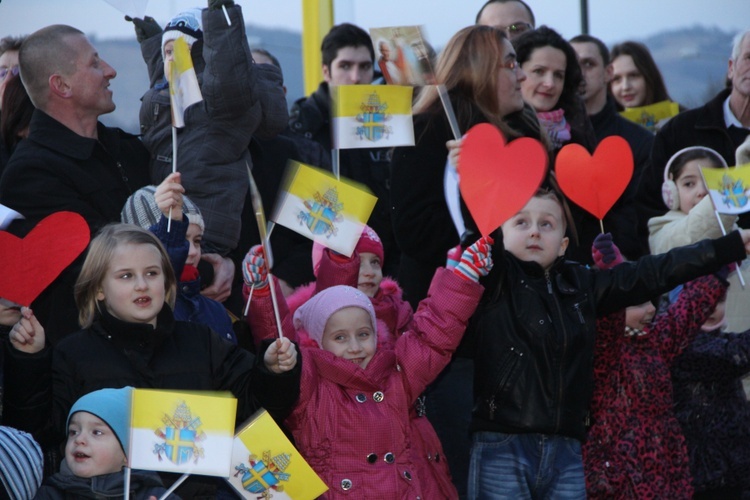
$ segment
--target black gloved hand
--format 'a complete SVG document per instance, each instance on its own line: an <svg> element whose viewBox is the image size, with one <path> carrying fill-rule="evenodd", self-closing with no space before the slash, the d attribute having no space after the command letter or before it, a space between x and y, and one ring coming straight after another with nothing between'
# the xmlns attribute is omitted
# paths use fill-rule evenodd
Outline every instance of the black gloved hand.
<svg viewBox="0 0 750 500"><path fill-rule="evenodd" d="M234 5L234 1L232 0L208 0L208 8L211 10L219 10L224 6L229 7Z"/></svg>
<svg viewBox="0 0 750 500"><path fill-rule="evenodd" d="M155 19L149 16L145 16L144 19L136 18L132 18L129 16L125 16L125 20L129 22L133 22L137 40L140 43L153 36L161 34L163 30L159 24L155 20Z"/></svg>

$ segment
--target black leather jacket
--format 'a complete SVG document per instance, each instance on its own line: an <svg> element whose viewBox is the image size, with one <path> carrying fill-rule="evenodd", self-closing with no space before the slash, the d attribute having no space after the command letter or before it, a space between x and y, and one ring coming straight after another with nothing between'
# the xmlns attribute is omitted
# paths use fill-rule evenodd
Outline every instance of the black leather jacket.
<svg viewBox="0 0 750 500"><path fill-rule="evenodd" d="M681 283L716 271L723 265L745 258L745 251L738 231L717 240L705 240L694 245L677 248L665 254L644 257L635 262L623 263L610 270L597 270L560 259L546 272L537 263L520 261L507 252L496 252L495 266L486 280L485 296L472 322L476 342L474 391L475 399L471 430L510 433L536 433L568 436L583 440L585 436L585 423L592 391L592 364L596 318L632 305L641 304ZM502 240L499 236L496 246L499 250Z"/></svg>

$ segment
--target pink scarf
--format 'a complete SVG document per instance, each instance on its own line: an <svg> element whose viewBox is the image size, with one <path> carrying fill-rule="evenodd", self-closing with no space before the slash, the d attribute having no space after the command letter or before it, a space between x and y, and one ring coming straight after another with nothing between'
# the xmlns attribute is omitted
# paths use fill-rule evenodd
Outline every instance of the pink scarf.
<svg viewBox="0 0 750 500"><path fill-rule="evenodd" d="M562 108L546 112L537 112L538 119L543 128L547 133L549 139L555 149L559 149L564 144L571 140L570 126L564 116L564 111Z"/></svg>

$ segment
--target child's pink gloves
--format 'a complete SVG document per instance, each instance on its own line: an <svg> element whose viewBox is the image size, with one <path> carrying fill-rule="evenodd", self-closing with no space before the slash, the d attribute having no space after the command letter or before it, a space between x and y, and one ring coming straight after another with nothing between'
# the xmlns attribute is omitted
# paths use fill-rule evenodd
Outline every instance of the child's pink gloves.
<svg viewBox="0 0 750 500"><path fill-rule="evenodd" d="M263 250L261 245L255 245L249 250L244 259L242 267L243 277L245 284L256 289L264 288L268 283L268 271L263 254Z"/></svg>
<svg viewBox="0 0 750 500"><path fill-rule="evenodd" d="M597 267L601 269L609 269L623 262L624 260L620 251L617 246L613 243L613 238L611 233L600 233L595 239L592 246L592 257Z"/></svg>
<svg viewBox="0 0 750 500"><path fill-rule="evenodd" d="M493 264L491 253L491 245L495 242L490 236L484 236L466 249L462 254L459 263L453 270L453 272L465 279L471 281L478 282L480 277L487 276L492 268Z"/></svg>

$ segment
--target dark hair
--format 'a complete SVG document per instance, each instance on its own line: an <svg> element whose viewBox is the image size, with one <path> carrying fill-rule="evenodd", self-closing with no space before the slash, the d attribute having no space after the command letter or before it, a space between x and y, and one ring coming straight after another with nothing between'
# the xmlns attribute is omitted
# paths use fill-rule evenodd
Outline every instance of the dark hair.
<svg viewBox="0 0 750 500"><path fill-rule="evenodd" d="M531 20L532 27L536 25L534 15L532 10L528 4L522 0L488 0L480 9L476 16L475 20L475 24L478 24L481 16L484 10L488 5L497 3L498 4L502 4L514 2L521 4L528 12Z"/></svg>
<svg viewBox="0 0 750 500"><path fill-rule="evenodd" d="M24 42L27 37L26 35L17 37L7 36L0 39L0 56L7 51L19 51L23 42Z"/></svg>
<svg viewBox="0 0 750 500"><path fill-rule="evenodd" d="M599 39L595 37L585 34L581 34L570 39L569 43L591 43L595 44L599 52L602 59L603 65L605 68L610 62L610 53L606 45Z"/></svg>
<svg viewBox="0 0 750 500"><path fill-rule="evenodd" d="M19 64L21 78L32 101L37 108L44 109L47 103L48 82L51 75L58 73L68 75L74 72L78 55L67 39L74 36L85 37L84 33L77 29L66 25L52 25L41 29L29 35L23 43L19 52Z"/></svg>
<svg viewBox="0 0 750 500"><path fill-rule="evenodd" d="M670 163L668 170L668 175L671 180L677 181L688 162L701 159L709 160L715 168L721 168L726 165L721 156L715 151L705 148L693 148L695 149L690 149L680 154Z"/></svg>
<svg viewBox="0 0 750 500"><path fill-rule="evenodd" d="M321 45L322 59L322 64L329 67L337 56L340 49L346 47L366 47L370 53L371 61L374 62L375 58L374 49L370 35L360 27L349 23L343 23L333 27L324 38Z"/></svg>
<svg viewBox="0 0 750 500"><path fill-rule="evenodd" d="M258 53L263 55L269 59L270 59L273 65L281 70L281 66L278 60L275 56L265 49L261 48L252 48L250 53Z"/></svg>
<svg viewBox="0 0 750 500"><path fill-rule="evenodd" d="M644 78L646 85L646 94L644 103L641 105L648 105L667 100L671 100L666 88L663 78L648 48L644 44L634 41L627 41L614 45L611 51L611 62L621 55L627 55L631 57L636 67Z"/></svg>
<svg viewBox="0 0 750 500"><path fill-rule="evenodd" d="M17 75L9 75L7 80L2 99L0 118L0 136L8 151L12 151L21 139L20 133L29 126L34 109L34 107L19 76Z"/></svg>
<svg viewBox="0 0 750 500"><path fill-rule="evenodd" d="M578 92L583 79L576 52L568 42L556 31L546 26L542 26L534 30L526 32L512 41L516 52L518 63L522 65L529 60L534 50L549 46L562 51L566 58L566 64L564 82L562 92L557 104L563 109L568 121L579 112L578 101Z"/></svg>

